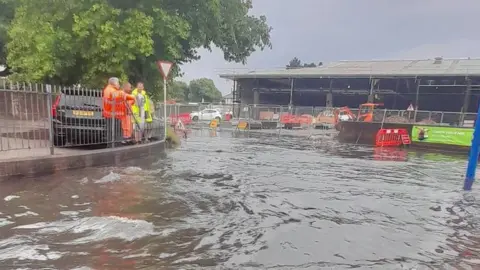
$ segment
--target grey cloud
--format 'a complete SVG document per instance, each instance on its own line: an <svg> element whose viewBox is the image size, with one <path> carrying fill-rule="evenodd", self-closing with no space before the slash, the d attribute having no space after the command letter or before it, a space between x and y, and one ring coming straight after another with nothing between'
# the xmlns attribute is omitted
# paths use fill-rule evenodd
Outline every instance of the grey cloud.
<svg viewBox="0 0 480 270"><path fill-rule="evenodd" d="M253 14L258 15L264 14L273 28L272 36L273 50L255 53L249 58L246 68L238 64L225 63L219 50L214 50L212 54L202 50L202 60L182 67L186 73L185 80L201 77L213 78L220 90L227 94L232 86L223 79L218 78L218 74L235 68L252 69L277 68L285 66L292 57L296 56L306 62L333 61L337 60L360 59L413 58L431 58L436 56L457 57L479 56L480 41L477 28L477 14L480 9L480 2L472 0L404 0L400 1L370 0L355 1L351 0L254 0Z"/></svg>

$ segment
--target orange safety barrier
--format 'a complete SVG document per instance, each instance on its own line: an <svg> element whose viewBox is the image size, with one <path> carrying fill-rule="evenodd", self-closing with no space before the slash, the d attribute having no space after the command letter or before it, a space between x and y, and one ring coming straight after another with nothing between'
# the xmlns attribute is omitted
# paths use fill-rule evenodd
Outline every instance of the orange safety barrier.
<svg viewBox="0 0 480 270"><path fill-rule="evenodd" d="M408 129L381 129L377 132L375 145L378 147L397 147L403 145L407 145L411 144L411 142L409 134L407 130Z"/></svg>
<svg viewBox="0 0 480 270"><path fill-rule="evenodd" d="M168 120L171 125L176 125L180 119L184 125L188 125L192 124L192 120L190 117L190 113L180 113L182 114L175 115L171 114L167 120Z"/></svg>
<svg viewBox="0 0 480 270"><path fill-rule="evenodd" d="M312 124L313 120L313 116L312 115L304 114L299 116L286 113L285 113L280 116L280 123L285 124Z"/></svg>

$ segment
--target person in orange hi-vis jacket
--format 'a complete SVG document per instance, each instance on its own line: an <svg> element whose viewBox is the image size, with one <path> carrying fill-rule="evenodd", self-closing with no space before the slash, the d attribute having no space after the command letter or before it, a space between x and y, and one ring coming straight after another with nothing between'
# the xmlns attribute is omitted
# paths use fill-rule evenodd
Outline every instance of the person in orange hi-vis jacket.
<svg viewBox="0 0 480 270"><path fill-rule="evenodd" d="M106 134L107 136L106 141L109 147L113 147L116 142L125 142L121 125L121 121L128 113L127 105L126 104L128 100L135 100L134 96L124 93L120 88L120 83L118 78L113 77L108 80L108 85L104 88L102 97L103 101L103 115L106 120Z"/></svg>
<svg viewBox="0 0 480 270"><path fill-rule="evenodd" d="M127 82L123 84L122 88L125 94L125 106L129 106L126 108L126 112L122 118L121 117L122 130L124 139L131 139L133 135L133 125L131 111L132 113L131 107L135 102L135 98L132 94L131 96L132 89L132 85L128 82Z"/></svg>

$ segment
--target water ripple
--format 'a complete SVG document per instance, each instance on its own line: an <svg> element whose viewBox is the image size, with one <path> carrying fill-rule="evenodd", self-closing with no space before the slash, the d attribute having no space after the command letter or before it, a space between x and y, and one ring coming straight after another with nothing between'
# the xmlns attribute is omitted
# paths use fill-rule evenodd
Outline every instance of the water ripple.
<svg viewBox="0 0 480 270"><path fill-rule="evenodd" d="M465 160L461 157L416 152L406 149L374 149L362 146L339 144L329 132L305 137L266 135L231 136L228 132L219 132L216 137L210 137L208 131L194 131L182 147L156 159L139 160L118 168L95 168L19 183L5 183L0 193L5 202L0 209L0 261L3 265L28 269L108 269L131 269L147 267L154 269L452 269L480 269L480 229L478 191L464 194L460 189Z"/></svg>

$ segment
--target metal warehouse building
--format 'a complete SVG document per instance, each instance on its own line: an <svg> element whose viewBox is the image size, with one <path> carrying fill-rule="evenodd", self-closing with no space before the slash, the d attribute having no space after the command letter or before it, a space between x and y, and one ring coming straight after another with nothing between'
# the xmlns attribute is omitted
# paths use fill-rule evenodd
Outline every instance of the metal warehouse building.
<svg viewBox="0 0 480 270"><path fill-rule="evenodd" d="M221 74L220 78L234 80L233 100L235 104L268 104L302 106L317 106L338 107L342 106L357 107L364 102L374 102L383 103L385 108L405 110L411 103L420 110L461 112L475 112L478 105L480 94L480 59L444 59L439 57L434 59L416 60L343 61L330 63L320 67L287 69L267 71L256 71L232 74Z"/></svg>

